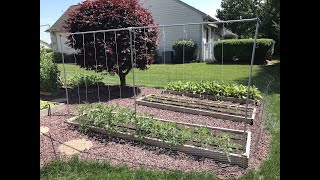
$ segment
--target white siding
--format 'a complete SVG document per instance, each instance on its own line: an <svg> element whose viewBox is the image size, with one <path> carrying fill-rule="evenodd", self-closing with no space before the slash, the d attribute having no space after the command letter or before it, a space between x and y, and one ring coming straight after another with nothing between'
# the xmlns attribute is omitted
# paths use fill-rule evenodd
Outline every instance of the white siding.
<svg viewBox="0 0 320 180"><path fill-rule="evenodd" d="M143 5L144 7L148 8L152 15L156 23L160 25L180 24L195 23L201 23L203 20L202 16L196 11L174 0L139 0ZM163 28L160 28L160 44L158 48L160 54L162 54L165 45L165 51L173 51L172 48L173 43L177 40L183 39L185 35L183 30L184 30L183 26L176 26L172 27L164 27L165 37L165 44L163 39ZM201 49L201 37L202 37L201 33L202 29L201 25L190 25L185 27L187 38L192 40L197 43L198 49Z"/></svg>
<svg viewBox="0 0 320 180"><path fill-rule="evenodd" d="M60 51L58 52L61 52L68 54L72 54L74 53L74 49L70 47L66 44L67 40L66 36L64 35L61 36L61 42L60 39L60 32L55 32L55 36L57 41L57 47L58 45L57 49ZM61 44L62 46L62 51L61 50Z"/></svg>
<svg viewBox="0 0 320 180"><path fill-rule="evenodd" d="M160 25L182 24L193 23L201 23L203 20L202 15L195 10L178 2L175 0L139 0L144 7L148 8L152 15L156 23ZM198 55L202 55L201 49L202 43L202 25L189 25L185 27L186 35L184 32L184 26L179 26L160 28L160 34L159 38L160 42L158 49L160 56L164 50L168 51L173 51L172 46L175 41L183 39L185 36L187 39L191 39L198 45L198 54L197 58L203 59ZM51 33L53 49L61 52L61 44L59 34L60 32ZM65 44L66 38L62 35L62 52L69 54L74 53L73 49ZM163 30L165 34L165 44L163 37Z"/></svg>

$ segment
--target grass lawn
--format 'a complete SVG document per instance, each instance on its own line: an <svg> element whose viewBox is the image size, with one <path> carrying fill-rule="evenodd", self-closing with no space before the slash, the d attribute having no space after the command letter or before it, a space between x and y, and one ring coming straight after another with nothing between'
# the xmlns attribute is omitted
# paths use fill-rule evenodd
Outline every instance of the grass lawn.
<svg viewBox="0 0 320 180"><path fill-rule="evenodd" d="M40 110L48 108L50 105L52 107L56 105L56 103L45 101L40 100Z"/></svg>
<svg viewBox="0 0 320 180"><path fill-rule="evenodd" d="M219 64L193 63L188 64L168 65L158 64L151 65L150 69L145 71L135 69L135 84L139 85L157 87L161 87L172 81L197 81L206 80L210 81L214 80L221 81L237 81L241 83L247 83L250 70L250 66L246 65L225 65L223 66ZM87 71L74 65L70 64L65 65L66 70L66 74L70 76L77 74L97 74L93 71ZM115 76L106 75L103 73L97 73L104 77L104 82L111 84L119 84L119 78L116 74ZM126 77L127 84L132 85L132 70ZM64 78L63 69L63 65L58 63L58 67L61 73L61 77ZM253 74L257 74L260 70L259 66L254 66L253 70Z"/></svg>
<svg viewBox="0 0 320 180"><path fill-rule="evenodd" d="M239 179L243 180L262 179L271 180L280 179L280 62L269 66L254 66L253 73L253 84L257 86L263 93L269 92L263 95L267 110L266 121L266 127L271 133L271 148L269 158L264 162L260 168L251 171ZM75 179L161 179L215 179L212 175L203 173L160 172L148 171L142 169L138 170L130 170L125 167L120 167L110 166L107 162L101 163L86 161L81 161L77 159L66 162L58 160L48 164L41 169L41 179L58 179L60 180ZM136 71L136 83L148 86L163 86L169 81L184 80L182 79L195 81L204 80L221 80L242 83L247 83L248 79L250 65L224 65L222 78L222 69L221 65L214 64L194 63L195 64L175 65L153 65L149 71ZM109 83L117 83L119 78L106 76L104 80ZM76 68L72 65L67 65L66 69L68 73L75 73ZM127 83L131 84L132 74L127 75ZM266 89L270 80L273 80L270 85L270 89ZM77 69L78 73L85 70ZM60 64L59 69L63 72Z"/></svg>

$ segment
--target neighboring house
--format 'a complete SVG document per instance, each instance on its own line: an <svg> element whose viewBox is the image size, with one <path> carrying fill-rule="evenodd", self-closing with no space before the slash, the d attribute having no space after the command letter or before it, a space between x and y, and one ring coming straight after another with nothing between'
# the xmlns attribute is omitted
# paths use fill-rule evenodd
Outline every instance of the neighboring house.
<svg viewBox="0 0 320 180"><path fill-rule="evenodd" d="M185 26L185 33L183 26L177 26L160 28L160 44L158 48L158 52L159 56L162 56L164 51L173 51L172 46L175 41L187 37L187 39L191 39L198 45L197 60L206 60L214 58L213 51L213 42L221 38L219 29L217 24L208 24L204 25L191 25ZM140 0L140 3L152 13L155 23L162 25L180 24L197 23L219 21L219 19L212 17L189 5L179 0ZM67 38L63 35L60 42L60 33L66 31L63 27L65 24L65 20L68 19L68 13L76 9L79 5L73 5L67 9L64 13L46 32L50 32L51 39L53 50L69 54L74 53L74 50L66 45ZM166 56L166 62L170 62L170 57ZM165 33L165 42L163 39L163 30Z"/></svg>
<svg viewBox="0 0 320 180"><path fill-rule="evenodd" d="M49 44L44 41L40 40L40 46L43 46L44 48L51 49L50 44Z"/></svg>

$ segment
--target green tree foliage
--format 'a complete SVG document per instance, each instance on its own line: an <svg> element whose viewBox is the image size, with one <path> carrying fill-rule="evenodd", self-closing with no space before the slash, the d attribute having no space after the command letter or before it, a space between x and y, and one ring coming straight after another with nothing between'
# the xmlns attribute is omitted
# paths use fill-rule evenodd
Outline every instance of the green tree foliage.
<svg viewBox="0 0 320 180"><path fill-rule="evenodd" d="M221 9L217 9L217 17L222 20L240 19L241 18L243 19L259 17L261 21L258 37L263 38L267 38L272 39L276 41L275 50L277 52L279 51L280 39L280 0L222 0L221 5ZM255 26L251 23L234 23L232 24L225 24L226 27L230 29L235 33L239 35L239 38L253 38L255 30Z"/></svg>
<svg viewBox="0 0 320 180"><path fill-rule="evenodd" d="M261 0L222 0L221 3L221 9L217 9L217 17L222 20L242 19L254 18L258 16L259 16L261 9ZM225 24L225 28L226 27L230 29L235 33L239 35L239 38L246 38L253 37L255 30L255 26L250 23L234 23L232 24Z"/></svg>
<svg viewBox="0 0 320 180"><path fill-rule="evenodd" d="M66 22L66 28L68 32L79 32L92 31L130 27L136 27L156 25L150 12L145 8L136 0L99 0L97 1L85 1L79 4L79 8L69 13L69 18ZM112 32L89 34L84 35L80 34L72 36L68 36L68 44L79 52L79 56L76 63L82 67L89 69L97 69L99 72L105 70L112 75L117 74L119 75L121 86L126 86L126 80L125 78L132 68L129 31L118 31L116 34ZM157 38L159 30L155 29L147 29L145 33L142 29L133 31L135 51L134 53L135 59L135 67L142 70L146 70L148 65L154 62L154 58L153 54L157 47L158 43ZM85 55L86 60L80 58Z"/></svg>
<svg viewBox="0 0 320 180"><path fill-rule="evenodd" d="M52 58L52 53L47 53L45 49L43 48L44 47L40 48L40 91L51 92L57 90L60 86L59 80L59 76L60 72L59 71L56 64L53 63Z"/></svg>

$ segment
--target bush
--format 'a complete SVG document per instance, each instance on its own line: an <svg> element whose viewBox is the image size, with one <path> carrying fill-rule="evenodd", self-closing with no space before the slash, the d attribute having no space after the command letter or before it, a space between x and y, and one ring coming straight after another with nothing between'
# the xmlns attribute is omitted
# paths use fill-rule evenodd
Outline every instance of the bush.
<svg viewBox="0 0 320 180"><path fill-rule="evenodd" d="M254 40L252 39L233 39L231 40L222 40L215 43L214 48L214 53L215 59L219 61L217 62L222 62L222 43L224 52L223 57L225 63L230 63L232 62L250 64L251 62L252 51ZM271 58L274 52L274 47L275 41L271 39L257 39L257 47L256 49L254 63L257 64L263 64L265 63L267 59Z"/></svg>
<svg viewBox="0 0 320 180"><path fill-rule="evenodd" d="M52 53L53 51L53 50L48 48L44 48L45 52L48 53Z"/></svg>
<svg viewBox="0 0 320 180"><path fill-rule="evenodd" d="M197 94L213 95L215 96L232 97L246 99L247 95L248 87L244 85L240 84L232 83L219 83L214 81L212 82L184 82L178 81L176 82L172 82L168 84L168 85L163 88L166 90L170 90L174 91L190 93ZM261 93L255 86L251 86L250 89L249 99L257 100L261 98Z"/></svg>
<svg viewBox="0 0 320 180"><path fill-rule="evenodd" d="M52 61L52 53L48 53L43 49L45 48L40 48L40 91L51 92L56 90L60 87L59 78L59 73L60 73L56 65Z"/></svg>
<svg viewBox="0 0 320 180"><path fill-rule="evenodd" d="M183 46L185 50L184 51L185 58L184 62L190 62L196 58L196 53L197 45L191 40L178 40L173 44L172 48L175 52L176 58L176 63L183 63Z"/></svg>
<svg viewBox="0 0 320 180"><path fill-rule="evenodd" d="M69 79L67 76L67 84L69 87L73 87L84 86L87 84L87 86L90 86L95 85L100 82L102 82L103 78L103 77L94 74L92 75L83 74L80 74L69 77ZM62 80L63 85L64 84L64 80Z"/></svg>
<svg viewBox="0 0 320 180"><path fill-rule="evenodd" d="M74 56L73 54L69 54L63 53L64 55L64 62L67 63L74 63L75 61ZM62 63L62 53L58 52L54 52L53 55L53 59L55 63Z"/></svg>

